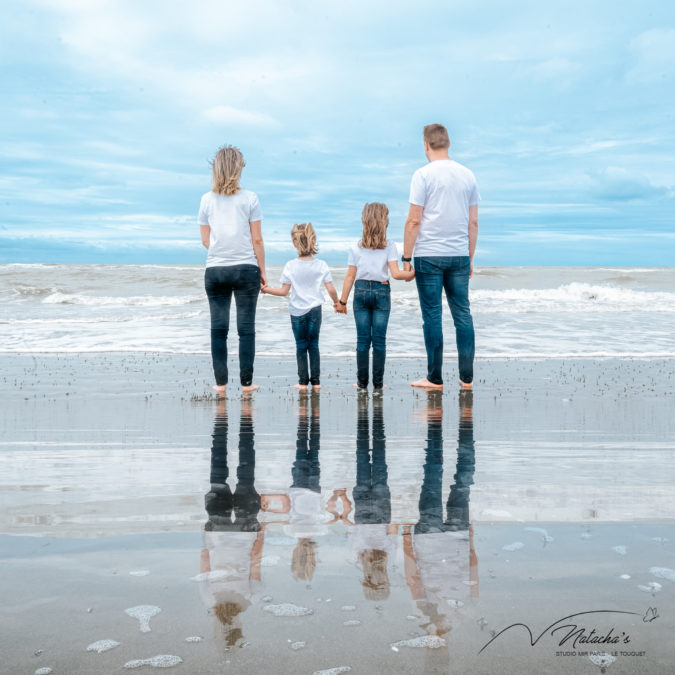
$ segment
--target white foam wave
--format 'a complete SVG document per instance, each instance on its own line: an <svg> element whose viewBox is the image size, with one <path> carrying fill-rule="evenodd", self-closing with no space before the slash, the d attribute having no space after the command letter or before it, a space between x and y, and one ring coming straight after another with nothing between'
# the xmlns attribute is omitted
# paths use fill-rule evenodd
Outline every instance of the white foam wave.
<svg viewBox="0 0 675 675"><path fill-rule="evenodd" d="M204 294L181 296L154 296L150 295L138 296L101 296L55 292L42 299L43 304L63 304L97 306L140 306L144 307L177 306L199 302L205 302Z"/></svg>

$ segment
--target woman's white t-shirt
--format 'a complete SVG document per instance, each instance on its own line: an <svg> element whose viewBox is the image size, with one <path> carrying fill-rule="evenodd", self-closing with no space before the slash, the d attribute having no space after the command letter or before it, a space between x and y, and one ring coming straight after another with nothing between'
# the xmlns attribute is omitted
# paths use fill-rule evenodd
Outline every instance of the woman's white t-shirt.
<svg viewBox="0 0 675 675"><path fill-rule="evenodd" d="M389 273L388 262L398 260L398 252L395 244L392 240L387 240L386 248L382 249L373 249L361 248L358 242L353 245L349 251L348 264L357 268L356 280L369 280L383 282L389 280Z"/></svg>
<svg viewBox="0 0 675 675"><path fill-rule="evenodd" d="M233 195L222 195L212 191L202 195L198 218L199 225L210 225L210 243L207 255L206 267L246 264L258 265L254 252L251 237L250 222L262 220L262 211L256 194L248 190L241 189Z"/></svg>
<svg viewBox="0 0 675 675"><path fill-rule="evenodd" d="M314 308L323 304L324 298L321 287L324 283L332 282L332 276L328 265L320 259L304 260L297 258L290 261L284 266L280 280L282 284L291 284L289 304L289 311L292 316L301 316Z"/></svg>

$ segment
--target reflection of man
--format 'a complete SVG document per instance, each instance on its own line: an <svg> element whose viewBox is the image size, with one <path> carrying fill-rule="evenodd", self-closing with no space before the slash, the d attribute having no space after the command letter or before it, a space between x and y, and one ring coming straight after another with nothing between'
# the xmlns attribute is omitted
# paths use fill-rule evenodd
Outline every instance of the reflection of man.
<svg viewBox="0 0 675 675"><path fill-rule="evenodd" d="M458 354L460 387L471 390L473 381L474 331L468 296L469 280L473 272L473 258L476 246L478 227L478 192L475 177L469 169L449 158L448 149L450 145L447 130L441 124L431 124L424 127L424 140L425 154L430 163L415 172L411 181L409 214L405 225L403 255L404 269L409 270L414 255L415 276L423 319L423 328L427 359L427 376L412 383L412 386L441 389L443 385L442 371L443 349L442 316L442 294L444 289L454 322Z"/></svg>

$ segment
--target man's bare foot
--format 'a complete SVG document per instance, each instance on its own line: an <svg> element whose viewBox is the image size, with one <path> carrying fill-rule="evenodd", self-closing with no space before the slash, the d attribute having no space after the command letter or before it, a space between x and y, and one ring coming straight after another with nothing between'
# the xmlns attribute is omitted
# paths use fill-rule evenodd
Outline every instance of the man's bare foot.
<svg viewBox="0 0 675 675"><path fill-rule="evenodd" d="M226 395L226 385L215 385L212 387L217 393L217 397L222 397Z"/></svg>
<svg viewBox="0 0 675 675"><path fill-rule="evenodd" d="M367 387L362 387L357 384L358 383L353 383L352 386L357 389L360 393L367 393L368 390Z"/></svg>
<svg viewBox="0 0 675 675"><path fill-rule="evenodd" d="M442 384L437 384L430 382L426 377L421 379L410 383L412 387L424 388L429 389L440 390L444 389Z"/></svg>
<svg viewBox="0 0 675 675"><path fill-rule="evenodd" d="M297 389L301 391L307 391L307 385L295 384L294 386L293 384L293 388Z"/></svg>
<svg viewBox="0 0 675 675"><path fill-rule="evenodd" d="M260 388L259 385L250 384L252 385L242 385L242 393L249 393L257 390Z"/></svg>
<svg viewBox="0 0 675 675"><path fill-rule="evenodd" d="M464 391L471 391L473 388L473 383L468 383L464 382L460 379L459 381L460 389Z"/></svg>

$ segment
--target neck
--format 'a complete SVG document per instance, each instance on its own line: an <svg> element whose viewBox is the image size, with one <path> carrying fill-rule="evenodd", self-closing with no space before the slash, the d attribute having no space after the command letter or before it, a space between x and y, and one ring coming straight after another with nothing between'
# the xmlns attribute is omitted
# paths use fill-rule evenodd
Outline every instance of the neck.
<svg viewBox="0 0 675 675"><path fill-rule="evenodd" d="M308 254L306 255L299 255L298 257L301 259L310 260L314 259L313 256L314 255Z"/></svg>
<svg viewBox="0 0 675 675"><path fill-rule="evenodd" d="M449 156L448 149L430 150L427 155L430 162L441 160L448 160Z"/></svg>

